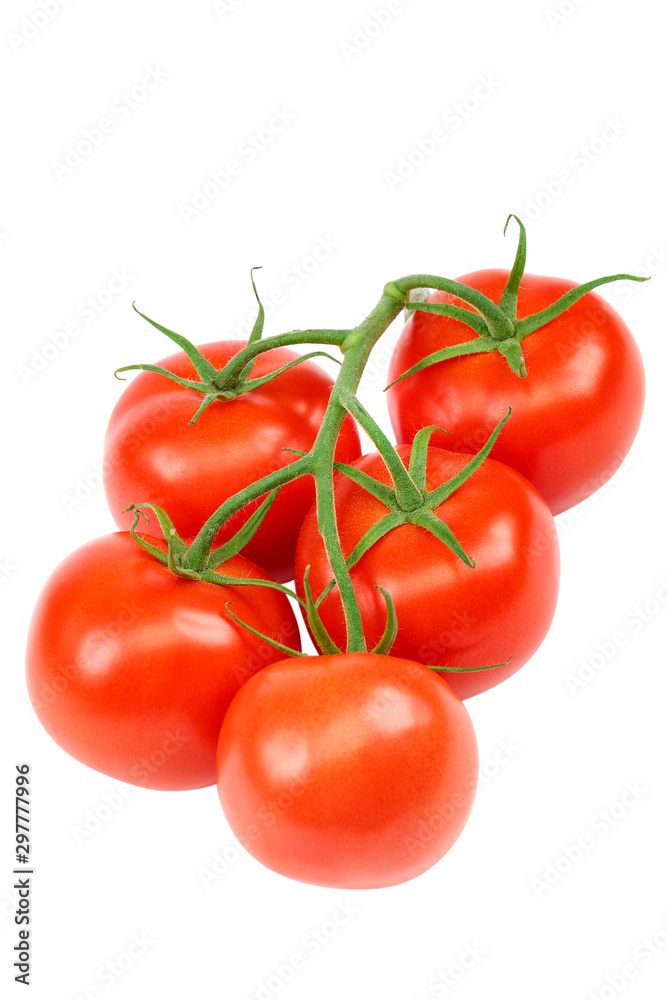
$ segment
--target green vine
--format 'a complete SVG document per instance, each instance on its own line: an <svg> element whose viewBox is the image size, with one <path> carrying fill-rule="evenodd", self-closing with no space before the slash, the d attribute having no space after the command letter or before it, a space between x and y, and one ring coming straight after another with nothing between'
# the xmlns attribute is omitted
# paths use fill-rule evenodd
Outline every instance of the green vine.
<svg viewBox="0 0 667 1000"><path fill-rule="evenodd" d="M324 353L316 350L259 379L250 377L254 360L262 353L278 347L306 344L331 345L340 348L342 361L319 432L310 451L231 496L207 520L189 547L179 539L166 515L152 504L132 505L138 516L132 531L143 547L153 549L135 533L141 506L151 507L157 514L168 545L168 553L156 549L153 553L179 575L220 584L230 582L272 586L295 598L295 593L276 583L233 579L217 572L218 567L243 548L267 512L280 487L306 474L314 479L318 526L335 579L315 601L307 584L305 605L311 630L324 650L337 651L324 631L316 609L334 584L339 589L346 623L347 651L367 651L359 607L349 569L377 539L393 528L410 520L430 531L471 567L475 567L444 522L433 513L483 462L510 413L500 423L485 446L453 480L428 493L425 484L425 467L429 436L435 428L426 428L415 437L408 469L403 464L390 441L355 396L373 346L402 311L420 310L454 318L468 325L476 336L468 342L435 352L401 375L399 380L433 364L461 355L494 351L500 352L518 377L527 377L520 341L563 313L590 290L614 280L646 280L626 273L605 277L574 288L543 311L517 320L517 299L526 259L526 230L517 216L509 216L519 223L520 235L515 260L499 305L476 290L453 280L430 274L415 274L387 283L377 304L356 328L340 330L320 329L296 330L263 339L264 312L251 271L252 285L260 310L248 343L218 372L190 341L138 313L177 344L188 356L199 379L184 379L154 365L131 365L118 369L155 371L204 397L191 422L199 419L210 404L219 404L263 385L297 364ZM373 527L346 560L342 550L335 514L333 476L338 470L374 493L389 508L387 517ZM376 482L354 467L335 462L334 455L342 424L349 413L367 432L386 463L394 488ZM264 502L232 540L214 550L212 542L223 524L248 504L265 497ZM387 604L387 629L376 650L387 651L395 638L396 622L390 595L382 591ZM470 307L424 302L424 290L447 292Z"/></svg>

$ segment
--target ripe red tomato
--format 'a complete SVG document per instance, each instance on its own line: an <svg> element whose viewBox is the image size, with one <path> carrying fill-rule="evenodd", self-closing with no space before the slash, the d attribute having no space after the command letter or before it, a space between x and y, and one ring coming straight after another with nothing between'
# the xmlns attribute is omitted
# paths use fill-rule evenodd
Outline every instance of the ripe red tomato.
<svg viewBox="0 0 667 1000"><path fill-rule="evenodd" d="M389 591L395 605L399 630L390 654L428 664L470 668L510 662L505 666L485 671L445 674L446 680L460 697L467 697L492 687L518 670L537 649L547 632L555 610L559 578L559 550L554 523L546 503L528 481L512 469L488 458L478 471L433 512L448 525L476 568L470 568L439 540L415 524L399 525L373 545L350 571L359 604L368 648L372 649L382 636L386 620L386 607L378 585ZM335 480L336 513L343 552L346 558L369 528L387 514L387 506L340 473ZM318 528L314 507L305 519L297 546L296 565L297 590L303 591L303 573L311 565L309 580L316 598L333 577ZM426 474L426 489L432 490L459 472L471 457L429 447ZM345 627L339 592L334 589L318 608L325 626L338 648L345 648ZM353 464L374 478L390 486L389 474L381 457L374 452ZM397 449L404 464L408 464L410 447L403 445Z"/></svg>
<svg viewBox="0 0 667 1000"><path fill-rule="evenodd" d="M419 428L435 423L451 433L434 435L432 443L455 451L474 452L480 447L510 405L514 414L494 447L494 457L518 470L536 486L555 514L577 504L602 486L620 466L636 435L644 404L644 371L638 347L622 318L599 296L591 292L560 316L521 341L528 377L518 378L499 353L468 355L437 363L393 385L388 393L391 419L398 442L411 442ZM390 382L435 350L474 339L474 331L455 319L416 311L401 333L390 364ZM518 319L546 308L576 284L560 279L524 274L518 295ZM463 276L457 280L480 291L498 304L509 272L502 270L484 270ZM429 301L468 306L448 294L435 292Z"/></svg>
<svg viewBox="0 0 667 1000"><path fill-rule="evenodd" d="M235 623L224 610L228 600L239 617L279 641L299 647L298 627L286 597L275 590L250 586L225 587L179 578L137 544L128 532L118 532L87 543L65 559L50 577L40 596L30 626L26 658L28 691L37 716L51 737L74 758L121 781L156 789L198 788L215 783L215 750L221 722L234 695L249 676L283 655ZM236 556L217 570L228 575L266 579L267 575L242 556Z"/></svg>
<svg viewBox="0 0 667 1000"><path fill-rule="evenodd" d="M229 497L269 473L296 460L296 455L282 449L310 450L325 412L332 384L325 372L309 360L277 377L268 384L229 401L215 400L193 425L188 424L204 397L156 373L140 372L123 393L112 413L105 442L104 467L105 492L116 524L128 529L134 516L121 513L131 503L155 503L166 510L181 537L193 537L213 512ZM306 475L282 488L266 518L243 553L281 582L292 579L294 551L301 523L315 497L313 479ZM259 356L252 370L252 378L264 376L299 356L295 352L280 347ZM349 462L361 454L358 432L351 418L345 419L336 453L337 460ZM240 340L205 344L198 349L219 369L246 344ZM161 366L185 378L198 378L188 357L181 351L159 362ZM230 538L260 504L249 504L218 533L216 545Z"/></svg>
<svg viewBox="0 0 667 1000"><path fill-rule="evenodd" d="M478 750L470 717L459 698L427 668L408 660L371 654L345 654L286 659L273 664L251 679L235 697L222 725L217 755L218 788L225 815L236 836L254 857L271 869L291 878L318 885L359 889L393 885L415 877L434 865L450 848L464 827L473 803L478 773Z"/></svg>

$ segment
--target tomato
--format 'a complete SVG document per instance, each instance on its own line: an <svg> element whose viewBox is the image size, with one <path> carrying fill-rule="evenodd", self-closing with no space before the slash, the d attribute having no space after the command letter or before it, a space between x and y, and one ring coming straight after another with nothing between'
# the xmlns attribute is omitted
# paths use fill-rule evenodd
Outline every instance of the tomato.
<svg viewBox="0 0 667 1000"><path fill-rule="evenodd" d="M119 780L155 789L187 789L209 785L215 782L215 747L222 719L234 695L249 676L283 655L235 623L225 611L225 602L232 602L235 615L279 641L298 646L298 628L286 597L275 590L251 586L230 587L179 578L137 544L128 532L119 532L90 541L66 558L50 577L40 596L30 626L26 658L28 691L39 720L54 740L77 760ZM265 579L267 575L242 556L235 556L217 571L240 577Z"/></svg>
<svg viewBox="0 0 667 1000"><path fill-rule="evenodd" d="M105 492L117 526L128 528L134 517L121 513L131 503L155 503L166 510L180 535L191 538L226 499L273 471L296 460L296 455L282 449L310 450L326 409L332 384L325 372L308 360L261 387L231 400L216 399L192 425L188 424L204 398L199 393L152 372L142 371L124 391L112 413L106 436L104 460ZM313 479L307 475L283 487L256 535L244 549L244 554L280 581L292 579L294 552L300 526L315 497ZM298 357L295 352L280 347L258 356L250 377L259 378ZM346 418L335 455L339 461L349 461L361 455L358 433L352 419ZM204 345L198 349L219 369L246 344L238 340ZM159 362L159 366L187 378L197 378L191 362L182 351ZM247 504L217 535L216 545L231 537L260 503Z"/></svg>
<svg viewBox="0 0 667 1000"><path fill-rule="evenodd" d="M644 373L639 349L624 321L600 296L590 292L564 313L521 341L528 376L517 378L502 355L496 352L458 357L432 365L393 385L388 392L392 424L399 443L410 442L420 428L436 423L450 433L433 435L433 444L456 451L475 452L510 405L513 415L494 448L494 457L518 470L536 486L555 515L578 503L601 487L620 466L636 435L644 404ZM474 331L455 319L416 311L401 333L390 363L390 382L435 350L474 339ZM518 319L546 308L576 284L557 278L523 275L518 295ZM484 270L463 276L457 280L480 291L498 304L509 272L502 270ZM429 301L467 305L446 293L434 293Z"/></svg>
<svg viewBox="0 0 667 1000"><path fill-rule="evenodd" d="M360 608L368 649L372 649L382 636L386 620L386 606L378 586L384 587L394 600L399 629L390 654L427 664L470 668L510 662L496 669L446 674L446 680L461 698L489 689L515 672L531 657L548 631L556 606L559 577L559 550L554 523L547 505L531 484L516 471L488 458L472 476L433 512L447 525L475 565L473 569L425 529L410 523L398 526L375 543L350 571ZM337 520L343 553L347 557L368 529L388 513L386 505L340 473L334 487ZM303 594L303 573L310 564L309 581L315 596L321 593L333 576L318 528L314 507L305 519L297 546L296 565L297 589ZM430 491L458 473L471 457L435 448L428 448L425 485ZM318 608L325 626L338 648L345 648L345 626L339 594L334 589ZM355 467L387 485L391 482L383 460L376 452L354 462ZM396 450L407 467L409 447L403 444Z"/></svg>
<svg viewBox="0 0 667 1000"><path fill-rule="evenodd" d="M478 750L470 717L459 698L427 668L408 660L363 653L304 657L276 662L251 679L236 696L223 722L217 753L218 788L225 815L236 836L257 860L282 875L317 885L358 889L393 885L415 877L435 864L458 838L472 807L478 776Z"/></svg>

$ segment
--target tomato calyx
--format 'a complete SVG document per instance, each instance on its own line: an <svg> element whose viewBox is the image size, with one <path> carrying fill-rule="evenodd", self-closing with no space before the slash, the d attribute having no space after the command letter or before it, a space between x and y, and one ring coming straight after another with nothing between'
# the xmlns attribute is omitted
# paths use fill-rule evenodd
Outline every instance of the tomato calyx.
<svg viewBox="0 0 667 1000"><path fill-rule="evenodd" d="M510 214L505 224L504 233L512 218L517 222L520 230L516 256L498 305L479 291L475 297L461 296L445 282L438 283L440 289L465 300L472 309L451 304L425 301L421 289L413 290L405 306L406 314L421 311L455 319L470 327L476 335L475 339L448 347L426 356L388 385L385 389L427 367L455 357L496 351L502 355L515 375L524 379L528 374L521 345L524 338L541 329L568 310L587 293L602 285L619 280L644 282L647 278L624 273L599 278L577 286L564 294L548 307L530 316L517 319L518 294L526 263L527 241L525 226L516 215Z"/></svg>
<svg viewBox="0 0 667 1000"><path fill-rule="evenodd" d="M511 415L511 408L497 425L480 451L452 478L430 491L426 489L426 468L430 438L435 431L443 429L433 425L423 428L417 434L413 442L407 469L391 444L378 427L369 423L369 416L356 399L353 405L349 399L350 411L371 435L384 461L392 480L393 488L380 482L354 466L338 462L334 462L334 468L371 494L390 510L364 534L345 561L350 570L370 548L390 531L402 524L411 523L419 526L430 532L468 566L473 569L476 563L464 550L448 526L435 512L445 501L469 479L488 456L504 425ZM317 607L330 591L332 582L317 600Z"/></svg>
<svg viewBox="0 0 667 1000"><path fill-rule="evenodd" d="M318 612L318 606L331 588L327 589L316 602L313 601L312 590L308 579L311 567L307 566L304 573L304 589L306 600L301 602L305 607L310 634L321 655L345 655L345 651L340 649L332 639ZM389 657L398 632L398 621L394 603L388 591L383 586L377 586L385 601L387 613L386 626L380 639L370 653ZM231 610L233 602L227 602L225 606L227 612L234 621L243 628L289 657L307 657L308 654L282 643L245 622ZM437 673L455 672L460 673L477 672L496 669L507 666L512 656L502 663L471 667L457 667L446 665L424 664Z"/></svg>
<svg viewBox="0 0 667 1000"><path fill-rule="evenodd" d="M264 386L287 371L315 357L325 357L339 364L340 360L323 351L312 351L289 362L261 377L250 378L251 371L258 354L275 346L273 342L268 346L259 343L263 332L265 312L257 291L253 275L254 267L251 271L251 281L258 304L258 315L246 347L235 355L222 369L217 369L188 339L158 323L143 313L133 304L134 311L154 327L173 341L187 355L199 379L184 378L160 366L149 364L133 364L120 367L113 374L121 381L120 372L140 370L155 373L167 378L184 388L199 393L204 397L188 424L194 424L209 406L216 401L225 402ZM324 342L342 344L346 331L320 331L327 337ZM317 338L317 331L308 331L310 341ZM293 343L301 339L299 332L294 331Z"/></svg>
<svg viewBox="0 0 667 1000"><path fill-rule="evenodd" d="M322 655L344 654L332 639L318 612L318 604L313 600L312 589L309 582L310 565L304 571L304 585L305 601L300 601L305 610L309 629L315 644ZM383 594L387 609L387 622L382 636L371 652L375 654L387 655L396 638L398 627L396 612L392 598L385 588L378 585L377 589ZM246 623L231 610L231 602L227 602L226 609L229 615L241 626L288 656L296 657L309 655L277 641Z"/></svg>
<svg viewBox="0 0 667 1000"><path fill-rule="evenodd" d="M236 555L245 547L258 529L272 505L278 493L277 488L269 494L261 505L231 538L217 549L210 551L204 561L200 563L192 559L192 547L178 533L166 511L158 505L151 503L131 504L125 511L134 513L134 521L130 529L131 536L142 548L164 565L175 575L185 579L210 583L220 586L262 586L277 590L296 600L300 605L305 604L295 592L271 579L232 576L218 571L219 567ZM166 544L166 551L150 542L136 531L141 517L149 524L144 508L150 509L156 517L162 536Z"/></svg>

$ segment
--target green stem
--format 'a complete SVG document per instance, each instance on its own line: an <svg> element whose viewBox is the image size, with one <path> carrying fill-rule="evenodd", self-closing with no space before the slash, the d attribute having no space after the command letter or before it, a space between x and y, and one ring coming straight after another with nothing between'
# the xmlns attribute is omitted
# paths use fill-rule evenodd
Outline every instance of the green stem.
<svg viewBox="0 0 667 1000"><path fill-rule="evenodd" d="M229 498L215 511L202 528L181 561L182 570L204 571L209 564L216 565L224 547L211 553L213 539L222 525L246 505L304 475L312 476L315 483L318 525L341 598L346 625L348 651L367 651L360 610L338 532L333 485L335 449L348 410L370 434L387 463L401 508L408 512L405 516L435 534L471 567L475 562L467 556L449 530L429 509L422 512L414 506L421 491L381 430L356 399L356 392L371 351L378 339L405 307L411 291L429 288L454 295L477 311L471 325L479 333L481 317L489 332L475 341L447 349L449 355L501 349L516 374L525 375L519 341L536 327L562 311L593 287L626 275L603 279L571 291L543 313L519 321L515 320L515 298L523 271L525 250L523 232L517 258L504 295L503 305L510 315L480 292L452 280L429 274L410 275L387 284L377 305L358 326L351 330L298 330L261 340L258 333L215 377L214 388L233 385L246 375L254 358L263 352L284 346L307 343L336 344L343 352L343 361L318 433L310 451ZM402 377L434 362L437 357L431 356ZM313 605L318 607L324 594Z"/></svg>
<svg viewBox="0 0 667 1000"><path fill-rule="evenodd" d="M250 342L234 356L230 360L216 376L213 381L217 388L232 383L239 378L248 364L261 354L279 347L301 344L328 344L341 347L350 330L294 330L262 340L257 340Z"/></svg>
<svg viewBox="0 0 667 1000"><path fill-rule="evenodd" d="M366 411L352 403L371 351L377 341L405 306L410 291L419 288L430 288L452 293L483 313L492 337L498 338L508 336L508 321L499 308L481 293L457 282L427 274L416 274L388 283L378 303L362 322L352 330L321 330L295 331L250 343L232 359L218 377L219 384L239 376L252 358L275 347L303 343L335 343L343 350L344 358L317 436L310 452L230 497L211 516L195 538L184 560L184 567L200 571L207 565L213 540L223 523L247 504L306 473L315 479L318 525L343 605L349 651L367 651L360 611L347 563L341 545L336 519L333 484L335 448L349 407L364 426ZM418 491L404 466L393 469L409 509L415 501L414 491ZM379 427L367 426L373 438L389 456L388 440L377 441Z"/></svg>
<svg viewBox="0 0 667 1000"><path fill-rule="evenodd" d="M381 455L390 474L394 487L396 497L402 510L413 510L422 505L423 499L421 492L412 480L409 472L403 464L394 447L388 438L370 414L353 394L344 394L340 398L348 412L353 416L368 435Z"/></svg>
<svg viewBox="0 0 667 1000"><path fill-rule="evenodd" d="M517 376L527 377L520 341L567 310L585 294L606 283L622 279L638 281L645 279L626 274L608 276L574 288L539 313L517 320L517 299L526 261L526 231L518 217L509 216L518 222L520 233L515 262L498 305L478 290L449 279L427 273L410 275L387 284L377 305L355 329L296 330L262 340L265 314L251 273L251 281L260 312L248 342L219 372L189 340L138 313L177 344L189 358L201 382L180 377L152 365L131 365L117 371L140 369L163 374L185 388L205 395L194 419L217 399L224 400L259 387L305 359L300 358L265 376L249 380L255 357L269 350L300 344L330 344L339 347L344 358L312 449L229 498L207 520L188 549L163 511L147 503L156 512L169 547L166 554L135 534L140 511L131 530L140 544L181 576L222 582L215 570L251 536L282 486L306 474L314 477L318 525L334 578L315 602L306 578L306 605L311 623L319 633L318 607L334 585L338 587L345 617L348 651L367 651L361 616L349 569L374 541L400 523L412 522L433 533L470 567L475 567L448 527L432 510L476 469L494 441L504 421L500 423L482 451L455 478L432 492L425 494L429 428L416 437L407 470L386 436L355 396L374 344L404 308L440 314L466 323L477 336L469 342L450 346L429 356L399 376L399 381L426 367L454 357L490 351L500 351ZM335 449L348 411L366 431L384 459L392 479L397 509L390 504L387 516L361 539L346 561L337 526L334 491ZM267 499L229 543L212 550L213 540L224 523L248 504L263 497ZM340 470L384 502L390 500L384 484L373 485L365 474L341 464ZM388 624L378 649L390 648L397 626L391 596L381 589L387 604ZM467 304L471 310L452 303L423 303L421 293L426 289L444 292ZM299 655L274 640L261 636L283 652ZM320 638L325 650L335 649L324 633ZM287 589L272 581L270 585L288 594Z"/></svg>
<svg viewBox="0 0 667 1000"><path fill-rule="evenodd" d="M453 280L429 274L418 274L405 277L390 283L401 292L406 293L415 288L429 288L449 293L470 304L481 313L485 320L490 336L495 340L500 340L513 335L514 331L514 324L504 313L499 306L481 292Z"/></svg>
<svg viewBox="0 0 667 1000"><path fill-rule="evenodd" d="M238 492L224 502L205 523L193 541L184 560L184 565L197 571L203 570L208 563L209 555L214 555L217 550L210 551L214 538L221 526L230 518L247 504L283 485L303 475L310 473L311 457L310 453L294 462L279 469Z"/></svg>
<svg viewBox="0 0 667 1000"><path fill-rule="evenodd" d="M373 346L403 308L404 298L390 286L372 311L345 339L345 355L338 378L332 390L330 401L311 453L314 457L313 473L316 485L318 524L325 548L341 597L346 624L348 651L365 652L367 648L364 635L359 607L341 546L336 519L333 484L335 447L347 410L341 399L348 399L355 394Z"/></svg>

